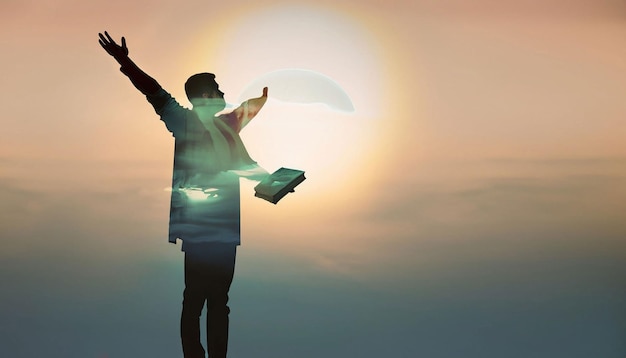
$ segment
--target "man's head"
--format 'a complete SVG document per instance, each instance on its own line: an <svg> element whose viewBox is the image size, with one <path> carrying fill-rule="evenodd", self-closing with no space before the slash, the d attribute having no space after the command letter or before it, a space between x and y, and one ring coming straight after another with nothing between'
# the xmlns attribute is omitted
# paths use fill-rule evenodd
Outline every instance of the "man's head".
<svg viewBox="0 0 626 358"><path fill-rule="evenodd" d="M188 98L194 107L199 106L208 106L215 107L215 112L217 113L225 108L224 93L219 90L219 86L215 80L215 75L211 73L200 73L192 76L185 82L185 91Z"/></svg>

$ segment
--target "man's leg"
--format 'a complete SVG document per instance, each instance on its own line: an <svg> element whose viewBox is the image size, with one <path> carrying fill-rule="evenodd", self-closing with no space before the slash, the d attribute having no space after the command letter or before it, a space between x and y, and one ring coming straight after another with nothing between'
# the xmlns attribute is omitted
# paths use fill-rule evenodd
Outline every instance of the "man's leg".
<svg viewBox="0 0 626 358"><path fill-rule="evenodd" d="M225 358L227 353L229 321L228 292L233 279L236 253L236 245L212 243L194 245L185 252L185 287L183 306L183 312L181 320L181 336L185 358L204 357L204 350L200 342L199 320L205 301L207 302L207 348L210 358Z"/></svg>
<svg viewBox="0 0 626 358"><path fill-rule="evenodd" d="M228 244L217 244L210 254L212 264L209 270L211 277L209 281L209 285L207 301L207 339L209 358L226 358L228 343L229 321L228 293L233 279L234 274L236 251L236 246Z"/></svg>
<svg viewBox="0 0 626 358"><path fill-rule="evenodd" d="M206 300L206 291L204 286L205 280L203 267L194 253L187 251L185 255L184 276L185 274L185 286L182 312L181 317L181 339L183 352L185 358L205 358L205 351L200 340L200 324L199 320Z"/></svg>

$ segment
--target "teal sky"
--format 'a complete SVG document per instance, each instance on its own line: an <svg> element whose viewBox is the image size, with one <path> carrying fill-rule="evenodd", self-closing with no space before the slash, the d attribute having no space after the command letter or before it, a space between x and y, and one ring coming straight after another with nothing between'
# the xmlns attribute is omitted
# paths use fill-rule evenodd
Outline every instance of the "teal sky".
<svg viewBox="0 0 626 358"><path fill-rule="evenodd" d="M231 357L471 357L621 357L625 355L626 309L626 124L625 6L619 1L474 1L391 1L328 2L232 1L221 4L201 1L173 2L81 2L67 1L4 2L0 5L3 129L0 133L0 303L0 357L181 357L178 330L183 284L181 248L167 243L168 191L171 178L173 139L141 94L137 92L97 43L97 33L107 30L115 37L126 36L132 58L184 104L183 82L193 73L212 71L232 104L254 80L280 69L307 69L331 78L351 99L355 112L334 111L331 105L286 103L273 97L241 135L252 157L269 170L284 166L306 170L307 180L275 206L253 197L253 183L242 184L242 239L231 296Z"/></svg>

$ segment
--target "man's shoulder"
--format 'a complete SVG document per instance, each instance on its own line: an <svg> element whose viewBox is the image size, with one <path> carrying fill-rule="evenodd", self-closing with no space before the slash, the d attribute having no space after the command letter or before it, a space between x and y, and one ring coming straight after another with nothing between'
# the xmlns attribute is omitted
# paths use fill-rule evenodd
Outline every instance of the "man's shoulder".
<svg viewBox="0 0 626 358"><path fill-rule="evenodd" d="M147 100L154 106L158 114L162 114L168 111L187 111L191 112L191 109L182 106L169 92L162 88L160 88L156 93L146 95Z"/></svg>

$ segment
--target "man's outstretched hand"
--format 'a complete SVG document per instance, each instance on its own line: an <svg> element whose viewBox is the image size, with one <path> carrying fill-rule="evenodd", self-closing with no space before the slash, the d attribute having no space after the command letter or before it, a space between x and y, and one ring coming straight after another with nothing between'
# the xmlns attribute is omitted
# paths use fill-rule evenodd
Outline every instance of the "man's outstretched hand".
<svg viewBox="0 0 626 358"><path fill-rule="evenodd" d="M249 123L252 118L254 118L267 101L268 95L268 87L264 87L262 91L261 97L253 98L248 100L243 103L233 111L237 118L238 123L237 127L237 131L239 131L245 127Z"/></svg>
<svg viewBox="0 0 626 358"><path fill-rule="evenodd" d="M262 95L261 97L249 99L246 103L247 103L248 111L252 116L256 115L261 108L265 103L267 101L268 93L268 87L264 87L262 91Z"/></svg>
<svg viewBox="0 0 626 358"><path fill-rule="evenodd" d="M121 46L116 43L105 30L104 35L100 32L99 35L100 39L99 40L100 45L113 57L119 62L127 57L129 52L126 45L126 41L124 37L121 38Z"/></svg>

